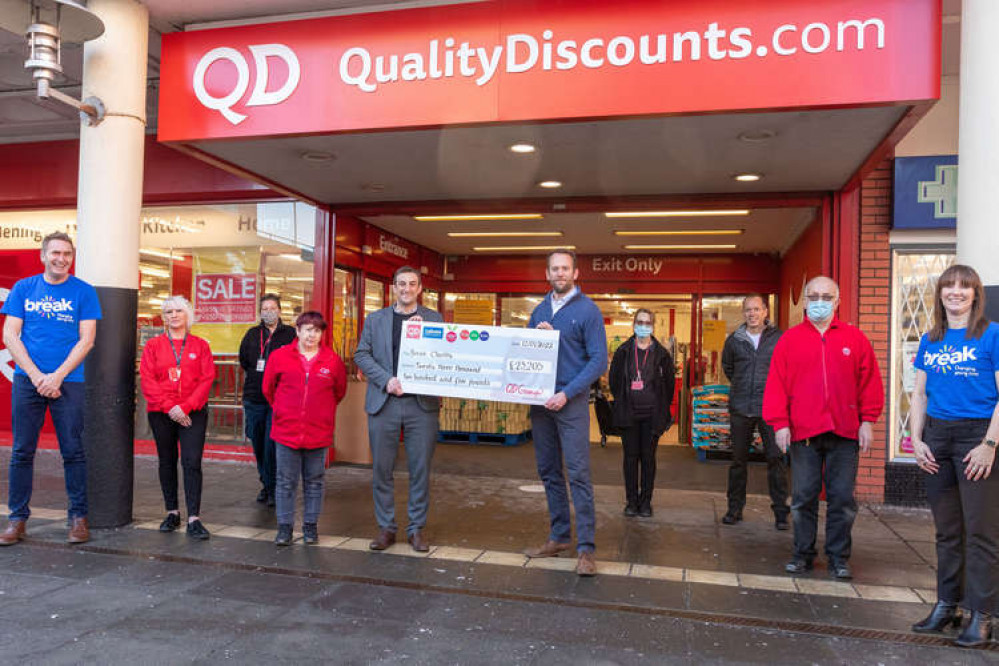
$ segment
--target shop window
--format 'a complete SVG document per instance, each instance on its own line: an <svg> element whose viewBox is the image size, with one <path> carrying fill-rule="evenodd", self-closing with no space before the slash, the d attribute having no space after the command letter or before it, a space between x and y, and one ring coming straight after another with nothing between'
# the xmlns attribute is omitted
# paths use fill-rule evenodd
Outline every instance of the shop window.
<svg viewBox="0 0 999 666"><path fill-rule="evenodd" d="M333 303L333 320L331 324L331 339L334 350L340 355L348 369L348 377L356 376L353 354L357 344L357 316L356 277L354 273L339 268L334 270Z"/></svg>
<svg viewBox="0 0 999 666"><path fill-rule="evenodd" d="M365 318L370 314L385 307L386 299L386 287L384 283L369 278L365 278L364 285L364 312Z"/></svg>
<svg viewBox="0 0 999 666"><path fill-rule="evenodd" d="M440 297L438 292L434 290L424 289L422 292L421 297L422 305L430 309L439 311L439 303Z"/></svg>
<svg viewBox="0 0 999 666"><path fill-rule="evenodd" d="M494 325L496 320L496 313L497 295L493 293L448 293L445 297L443 316L445 321L458 323Z"/></svg>
<svg viewBox="0 0 999 666"><path fill-rule="evenodd" d="M893 293L890 412L891 434L890 457L894 460L913 460L909 426L910 397L915 386L915 370L913 364L922 335L931 327L934 310L934 296L938 278L955 260L954 251L896 250L893 254Z"/></svg>
<svg viewBox="0 0 999 666"><path fill-rule="evenodd" d="M533 296L526 296L504 297L501 300L501 315L500 324L505 327L526 327L530 319L530 316L534 309L543 299L545 295L535 295Z"/></svg>

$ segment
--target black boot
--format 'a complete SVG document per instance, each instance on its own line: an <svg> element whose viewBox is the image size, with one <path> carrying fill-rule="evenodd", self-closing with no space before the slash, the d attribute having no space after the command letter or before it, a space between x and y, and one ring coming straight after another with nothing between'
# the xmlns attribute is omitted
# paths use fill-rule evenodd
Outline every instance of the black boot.
<svg viewBox="0 0 999 666"><path fill-rule="evenodd" d="M992 633L992 618L989 614L978 611L973 611L969 623L955 641L955 645L960 647L973 648L982 647L989 643Z"/></svg>
<svg viewBox="0 0 999 666"><path fill-rule="evenodd" d="M960 628L962 617L960 611L956 603L938 601L931 612L926 618L912 626L912 631L917 633L928 634L942 634L948 627Z"/></svg>

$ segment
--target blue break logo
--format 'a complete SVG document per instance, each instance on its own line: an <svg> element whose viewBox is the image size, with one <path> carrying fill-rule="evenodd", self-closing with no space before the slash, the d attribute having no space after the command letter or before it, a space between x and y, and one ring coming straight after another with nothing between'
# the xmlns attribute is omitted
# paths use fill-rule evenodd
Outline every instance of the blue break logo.
<svg viewBox="0 0 999 666"><path fill-rule="evenodd" d="M423 337L433 339L442 339L443 337L444 329L441 327L426 327L426 325L423 329Z"/></svg>

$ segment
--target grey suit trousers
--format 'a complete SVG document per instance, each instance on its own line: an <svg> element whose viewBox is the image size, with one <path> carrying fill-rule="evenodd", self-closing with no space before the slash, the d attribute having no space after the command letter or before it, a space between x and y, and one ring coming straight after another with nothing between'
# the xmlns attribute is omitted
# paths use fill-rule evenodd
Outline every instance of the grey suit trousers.
<svg viewBox="0 0 999 666"><path fill-rule="evenodd" d="M438 411L424 411L418 403L416 396L408 395L401 397L390 395L384 405L377 413L368 416L369 438L373 464L373 497L376 521L381 529L396 531L393 470L396 462L401 430L405 448L409 474L408 522L407 534L423 529L426 524L429 505L429 480L431 463L438 432Z"/></svg>

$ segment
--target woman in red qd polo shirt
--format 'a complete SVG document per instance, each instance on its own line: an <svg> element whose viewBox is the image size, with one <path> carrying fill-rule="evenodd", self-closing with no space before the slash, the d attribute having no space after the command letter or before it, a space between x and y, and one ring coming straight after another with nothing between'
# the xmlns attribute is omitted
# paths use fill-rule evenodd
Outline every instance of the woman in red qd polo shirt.
<svg viewBox="0 0 999 666"><path fill-rule="evenodd" d="M320 313L312 311L301 314L296 321L297 341L272 352L266 366L262 389L273 410L270 437L276 442L276 513L278 529L274 544L287 547L292 542L296 492L299 479L302 478L304 499L303 542L308 545L318 544L318 521L323 499L326 451L333 442L336 408L346 393L346 369L340 357L331 349L320 344L321 336L327 325Z"/></svg>
<svg viewBox="0 0 999 666"><path fill-rule="evenodd" d="M188 517L187 536L201 540L208 539L210 534L200 521L200 507L202 488L201 464L206 434L208 396L216 374L213 356L206 340L189 334L194 314L190 302L182 296L171 296L162 304L165 333L146 342L140 362L141 390L147 402L148 418L155 439L159 460L159 478L168 514L158 529L163 532L172 532L181 525L178 503L178 444L184 475L184 490Z"/></svg>

